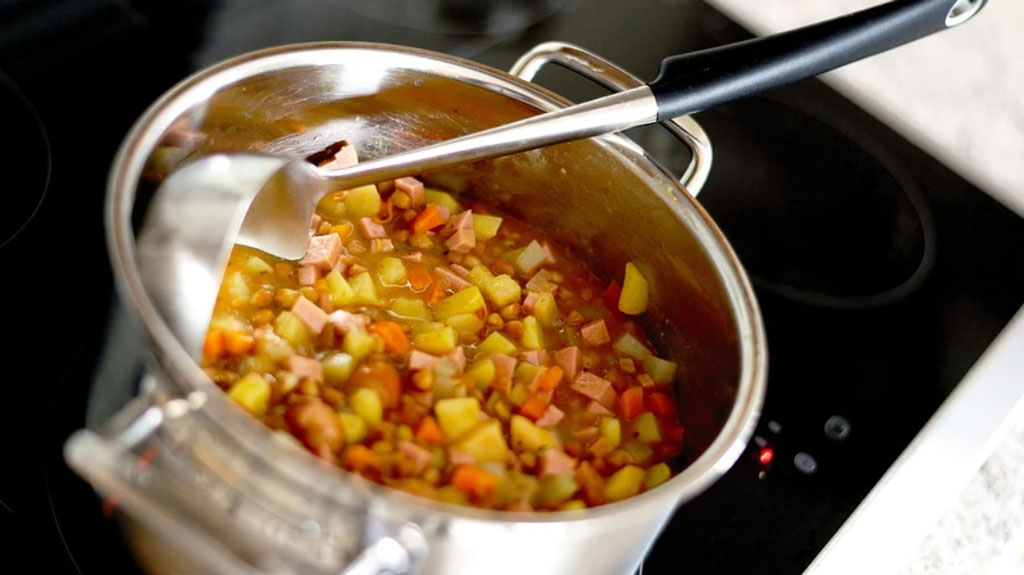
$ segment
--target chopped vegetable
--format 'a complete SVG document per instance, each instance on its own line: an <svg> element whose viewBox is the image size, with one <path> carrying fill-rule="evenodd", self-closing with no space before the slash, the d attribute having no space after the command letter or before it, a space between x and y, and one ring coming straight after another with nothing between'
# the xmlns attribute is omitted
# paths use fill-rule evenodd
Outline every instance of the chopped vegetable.
<svg viewBox="0 0 1024 575"><path fill-rule="evenodd" d="M643 361L644 365L652 379L659 384L669 384L674 380L677 369L677 364L651 355L644 358Z"/></svg>
<svg viewBox="0 0 1024 575"><path fill-rule="evenodd" d="M480 497L488 493L494 489L497 483L499 477L476 466L465 465L457 468L452 477L452 485L464 492L475 497Z"/></svg>
<svg viewBox="0 0 1024 575"><path fill-rule="evenodd" d="M257 416L262 416L266 411L271 395L271 386L263 377L256 373L249 373L232 385L228 392L228 396L247 411Z"/></svg>
<svg viewBox="0 0 1024 575"><path fill-rule="evenodd" d="M644 479L645 473L643 469L634 465L627 465L613 474L606 483L604 493L605 497L610 501L618 501L636 495L639 491L642 483Z"/></svg>
<svg viewBox="0 0 1024 575"><path fill-rule="evenodd" d="M644 479L645 488L649 490L663 483L669 479L671 475L671 470L667 464L662 462L647 469Z"/></svg>
<svg viewBox="0 0 1024 575"><path fill-rule="evenodd" d="M479 402L476 398L469 397L465 398L454 398L438 400L434 405L434 411L445 436L449 441L456 440L479 423L481 410Z"/></svg>
<svg viewBox="0 0 1024 575"><path fill-rule="evenodd" d="M513 355L518 351L518 347L514 343L504 336L497 332L493 332L477 346L477 352L487 354L498 354Z"/></svg>
<svg viewBox="0 0 1024 575"><path fill-rule="evenodd" d="M621 425L619 420L613 417L603 417L600 421L600 431L601 435L611 448L618 447L621 442Z"/></svg>
<svg viewBox="0 0 1024 575"><path fill-rule="evenodd" d="M373 351L375 343L374 337L361 327L352 327L345 336L343 342L343 350L357 360L361 359Z"/></svg>
<svg viewBox="0 0 1024 575"><path fill-rule="evenodd" d="M391 301L388 309L392 314L401 319L425 321L429 322L433 320L433 314L422 299L400 298L396 298Z"/></svg>
<svg viewBox="0 0 1024 575"><path fill-rule="evenodd" d="M494 380L495 374L495 366L492 360L488 358L483 358L471 364L465 371L466 375L471 379L482 389L486 388Z"/></svg>
<svg viewBox="0 0 1024 575"><path fill-rule="evenodd" d="M441 206L445 208L451 213L458 213L464 211L462 204L451 194L441 190L432 188L425 188L424 193L424 199L426 204L433 204Z"/></svg>
<svg viewBox="0 0 1024 575"><path fill-rule="evenodd" d="M506 457L508 450L503 434L500 422L496 420L489 420L479 425L460 440L452 445L455 449L472 457L478 462L482 463L491 462L503 462Z"/></svg>
<svg viewBox="0 0 1024 575"><path fill-rule="evenodd" d="M356 361L354 357L346 353L333 353L322 360L323 372L326 381L336 384L344 383L349 379L356 366Z"/></svg>
<svg viewBox="0 0 1024 575"><path fill-rule="evenodd" d="M388 256L381 259L378 265L377 272L377 276L381 283L386 286L396 286L406 284L408 277L405 266L401 260L397 258Z"/></svg>
<svg viewBox="0 0 1024 575"><path fill-rule="evenodd" d="M350 401L353 411L370 425L377 425L382 421L383 413L383 405L379 395L375 390L367 388L359 388L351 397Z"/></svg>
<svg viewBox="0 0 1024 575"><path fill-rule="evenodd" d="M260 257L253 255L245 259L244 270L251 275L257 275L267 273L273 273L274 271L273 267Z"/></svg>
<svg viewBox="0 0 1024 575"><path fill-rule="evenodd" d="M380 211L381 205L381 200L376 186L371 184L359 187L348 191L345 201L345 208L348 216L355 218L368 217L375 215Z"/></svg>
<svg viewBox="0 0 1024 575"><path fill-rule="evenodd" d="M332 302L336 306L342 306L354 302L356 298L356 293L350 285L337 269L328 273L325 279L328 287Z"/></svg>
<svg viewBox="0 0 1024 575"><path fill-rule="evenodd" d="M637 433L642 440L648 443L655 443L661 441L661 434L657 419L652 412L645 412L637 418L636 425L636 429Z"/></svg>
<svg viewBox="0 0 1024 575"><path fill-rule="evenodd" d="M463 290L446 298L435 307L435 316L442 321L454 315L467 314L472 314L482 309L486 309L486 305L479 288L474 286Z"/></svg>
<svg viewBox="0 0 1024 575"><path fill-rule="evenodd" d="M346 442L350 444L357 444L365 439L368 433L367 421L361 417L351 413L340 413L339 417L344 433Z"/></svg>
<svg viewBox="0 0 1024 575"><path fill-rule="evenodd" d="M453 350L458 344L458 336L455 330L451 326L447 326L437 331L422 333L414 336L413 343L416 348L428 353L438 355L445 354Z"/></svg>
<svg viewBox="0 0 1024 575"><path fill-rule="evenodd" d="M651 351L635 336L627 332L622 335L613 345L615 349L635 359L642 360L651 355Z"/></svg>
<svg viewBox="0 0 1024 575"><path fill-rule="evenodd" d="M481 240L487 240L497 235L500 226L502 222L502 218L496 216L480 214L473 214L473 228L477 238Z"/></svg>
<svg viewBox="0 0 1024 575"><path fill-rule="evenodd" d="M557 445L557 440L552 432L537 426L526 418L519 415L513 415L511 418L510 429L511 439L513 447L517 449L536 450L546 447L553 447Z"/></svg>
<svg viewBox="0 0 1024 575"><path fill-rule="evenodd" d="M502 307L513 302L518 302L521 296L521 288L518 282L505 273L484 282L483 288L488 298L498 307Z"/></svg>
<svg viewBox="0 0 1024 575"><path fill-rule="evenodd" d="M441 226L444 222L439 211L435 205L430 204L412 220L410 227L414 233L422 233Z"/></svg>
<svg viewBox="0 0 1024 575"><path fill-rule="evenodd" d="M631 387L618 395L618 403L619 411L626 420L632 420L638 416L643 412L644 408L643 389L640 387Z"/></svg>
<svg viewBox="0 0 1024 575"><path fill-rule="evenodd" d="M370 325L369 331L381 338L387 351L391 353L402 354L406 353L409 349L409 340L399 324L391 321L379 321Z"/></svg>
<svg viewBox="0 0 1024 575"><path fill-rule="evenodd" d="M633 262L628 262L625 267L625 274L623 282L622 289L618 302L618 309L626 314L635 315L641 314L647 310L649 297L648 293L649 289L648 282L639 269Z"/></svg>
<svg viewBox="0 0 1024 575"><path fill-rule="evenodd" d="M523 321L523 328L522 343L525 348L535 350L544 348L544 342L542 329L537 319L532 316L527 316Z"/></svg>
<svg viewBox="0 0 1024 575"><path fill-rule="evenodd" d="M532 240L515 258L513 263L518 271L524 275L529 275L548 258L547 252L543 248L536 240Z"/></svg>

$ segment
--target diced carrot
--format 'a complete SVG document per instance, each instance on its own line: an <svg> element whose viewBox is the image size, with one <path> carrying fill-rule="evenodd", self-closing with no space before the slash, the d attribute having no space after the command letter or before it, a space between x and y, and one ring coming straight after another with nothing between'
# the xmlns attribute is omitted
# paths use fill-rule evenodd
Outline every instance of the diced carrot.
<svg viewBox="0 0 1024 575"><path fill-rule="evenodd" d="M664 425L664 430L667 441L676 444L682 443L685 437L686 431L684 426L677 422L671 422Z"/></svg>
<svg viewBox="0 0 1024 575"><path fill-rule="evenodd" d="M362 473L369 471L379 471L381 465L381 461L378 455L365 446L357 444L352 445L345 449L342 460L343 466L347 469Z"/></svg>
<svg viewBox="0 0 1024 575"><path fill-rule="evenodd" d="M618 403L621 414L628 420L632 420L644 411L643 389L640 387L632 387L618 395Z"/></svg>
<svg viewBox="0 0 1024 575"><path fill-rule="evenodd" d="M429 204L411 221L411 228L414 233L422 233L442 225L443 220L437 207L433 204Z"/></svg>
<svg viewBox="0 0 1024 575"><path fill-rule="evenodd" d="M458 489L466 493L479 497L485 495L494 489L497 483L498 477L478 467L470 465L464 465L457 468L453 474L451 484Z"/></svg>
<svg viewBox="0 0 1024 575"><path fill-rule="evenodd" d="M436 281L432 284L427 296L427 300L429 304L436 305L447 297L447 293L443 282Z"/></svg>
<svg viewBox="0 0 1024 575"><path fill-rule="evenodd" d="M444 436L442 430L433 417L427 416L420 421L415 430L415 436L426 444L442 444L444 441Z"/></svg>
<svg viewBox="0 0 1024 575"><path fill-rule="evenodd" d="M663 417L673 416L676 412L676 405L672 398L666 394L658 392L647 395L647 403L649 410L658 416Z"/></svg>
<svg viewBox="0 0 1024 575"><path fill-rule="evenodd" d="M621 293L621 287L616 280L613 279L602 293L602 299L611 310L618 310L618 303Z"/></svg>
<svg viewBox="0 0 1024 575"><path fill-rule="evenodd" d="M408 280L412 289L417 292L421 292L427 288L433 283L433 279L429 271L424 268L415 268L408 273Z"/></svg>
<svg viewBox="0 0 1024 575"><path fill-rule="evenodd" d="M329 232L337 234L344 244L352 237L354 230L354 226L350 223L345 223L339 224L331 227Z"/></svg>
<svg viewBox="0 0 1024 575"><path fill-rule="evenodd" d="M369 327L369 331L377 335L383 340L385 348L388 352L399 354L405 354L409 349L409 339L398 323L384 320L373 323Z"/></svg>
<svg viewBox="0 0 1024 575"><path fill-rule="evenodd" d="M547 404L539 397L535 395L527 399L520 408L519 413L533 421L537 421L544 413L547 408Z"/></svg>
<svg viewBox="0 0 1024 575"><path fill-rule="evenodd" d="M254 336L236 331L229 331L224 335L225 345L228 352L234 355L245 355L252 349L255 342Z"/></svg>
<svg viewBox="0 0 1024 575"><path fill-rule="evenodd" d="M211 360L219 359L225 352L225 340L223 330L214 329L209 331L206 336L204 341L203 352L206 357Z"/></svg>
<svg viewBox="0 0 1024 575"><path fill-rule="evenodd" d="M398 406L401 395L401 383L400 376L396 368L386 361L376 360L360 367L352 374L349 384L354 388L365 387L376 390L380 395L387 408L392 409Z"/></svg>
<svg viewBox="0 0 1024 575"><path fill-rule="evenodd" d="M560 383L563 377L563 370L557 366L552 366L542 373L538 382L538 389L547 391L556 389Z"/></svg>

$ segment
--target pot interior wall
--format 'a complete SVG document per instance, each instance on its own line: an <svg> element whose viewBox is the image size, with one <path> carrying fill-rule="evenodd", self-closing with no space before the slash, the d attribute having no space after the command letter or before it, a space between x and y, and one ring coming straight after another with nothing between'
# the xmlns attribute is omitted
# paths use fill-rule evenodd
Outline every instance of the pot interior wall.
<svg viewBox="0 0 1024 575"><path fill-rule="evenodd" d="M551 236L574 247L604 280L620 279L626 261L637 260L647 265L652 288L650 309L640 321L661 355L679 361L678 399L688 438L684 459L691 462L718 434L734 403L741 365L736 325L719 273L697 236L709 232L699 224L699 210L685 198L671 178L647 162L638 162L636 152L607 140L590 140L564 144L428 175L428 181L494 203L507 212L523 218ZM342 138L352 142L364 160L519 119L537 113L535 108L494 90L410 69L390 70L386 74L354 60L343 65L294 68L245 79L223 90L181 117L152 156L141 190L152 190L162 175L184 160L216 152L259 151L305 157ZM188 138L189 131L207 134L205 138Z"/></svg>

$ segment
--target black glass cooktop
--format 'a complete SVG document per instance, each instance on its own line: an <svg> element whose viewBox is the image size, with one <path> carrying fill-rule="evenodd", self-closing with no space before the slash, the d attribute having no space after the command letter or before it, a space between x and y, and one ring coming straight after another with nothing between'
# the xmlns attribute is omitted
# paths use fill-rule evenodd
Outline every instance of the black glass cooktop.
<svg viewBox="0 0 1024 575"><path fill-rule="evenodd" d="M763 97L698 115L716 146L714 172L700 199L728 235L754 280L765 318L771 356L768 395L755 439L731 471L702 496L682 507L659 539L644 567L644 573L801 573L1024 301L1024 221L825 86L813 80ZM14 0L0 3L0 111L5 129L4 209L0 211L0 257L8 278L0 288L8 332L3 344L11 373L5 383L7 413L0 421L7 459L0 481L0 534L11 566L30 559L42 573L130 573L138 570L91 489L66 470L59 451L69 432L102 419L131 391L146 353L137 328L115 301L104 243L102 209L106 173L118 142L148 103L192 70L244 51L285 43L316 40L362 40L404 44L443 51L505 68L535 43L555 38L593 49L643 77L653 77L662 56L744 38L747 33L701 2L680 0L509 0L420 2L416 0L192 0L167 3L150 0ZM656 128L632 135L677 173L686 163L680 146ZM599 93L567 73L545 72L538 81L574 99Z"/></svg>

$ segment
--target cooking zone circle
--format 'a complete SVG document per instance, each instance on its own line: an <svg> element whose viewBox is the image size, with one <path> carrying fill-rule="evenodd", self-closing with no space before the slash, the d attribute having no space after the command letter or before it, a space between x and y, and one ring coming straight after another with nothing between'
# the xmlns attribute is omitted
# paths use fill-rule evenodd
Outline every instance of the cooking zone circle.
<svg viewBox="0 0 1024 575"><path fill-rule="evenodd" d="M17 85L5 75L0 74L0 109L5 110L5 139L14 144L8 147L7 165L17 168L9 171L14 179L5 189L9 192L4 196L5 208L0 214L0 249L20 233L37 213L49 185L51 161L49 142L42 122L34 109Z"/></svg>

